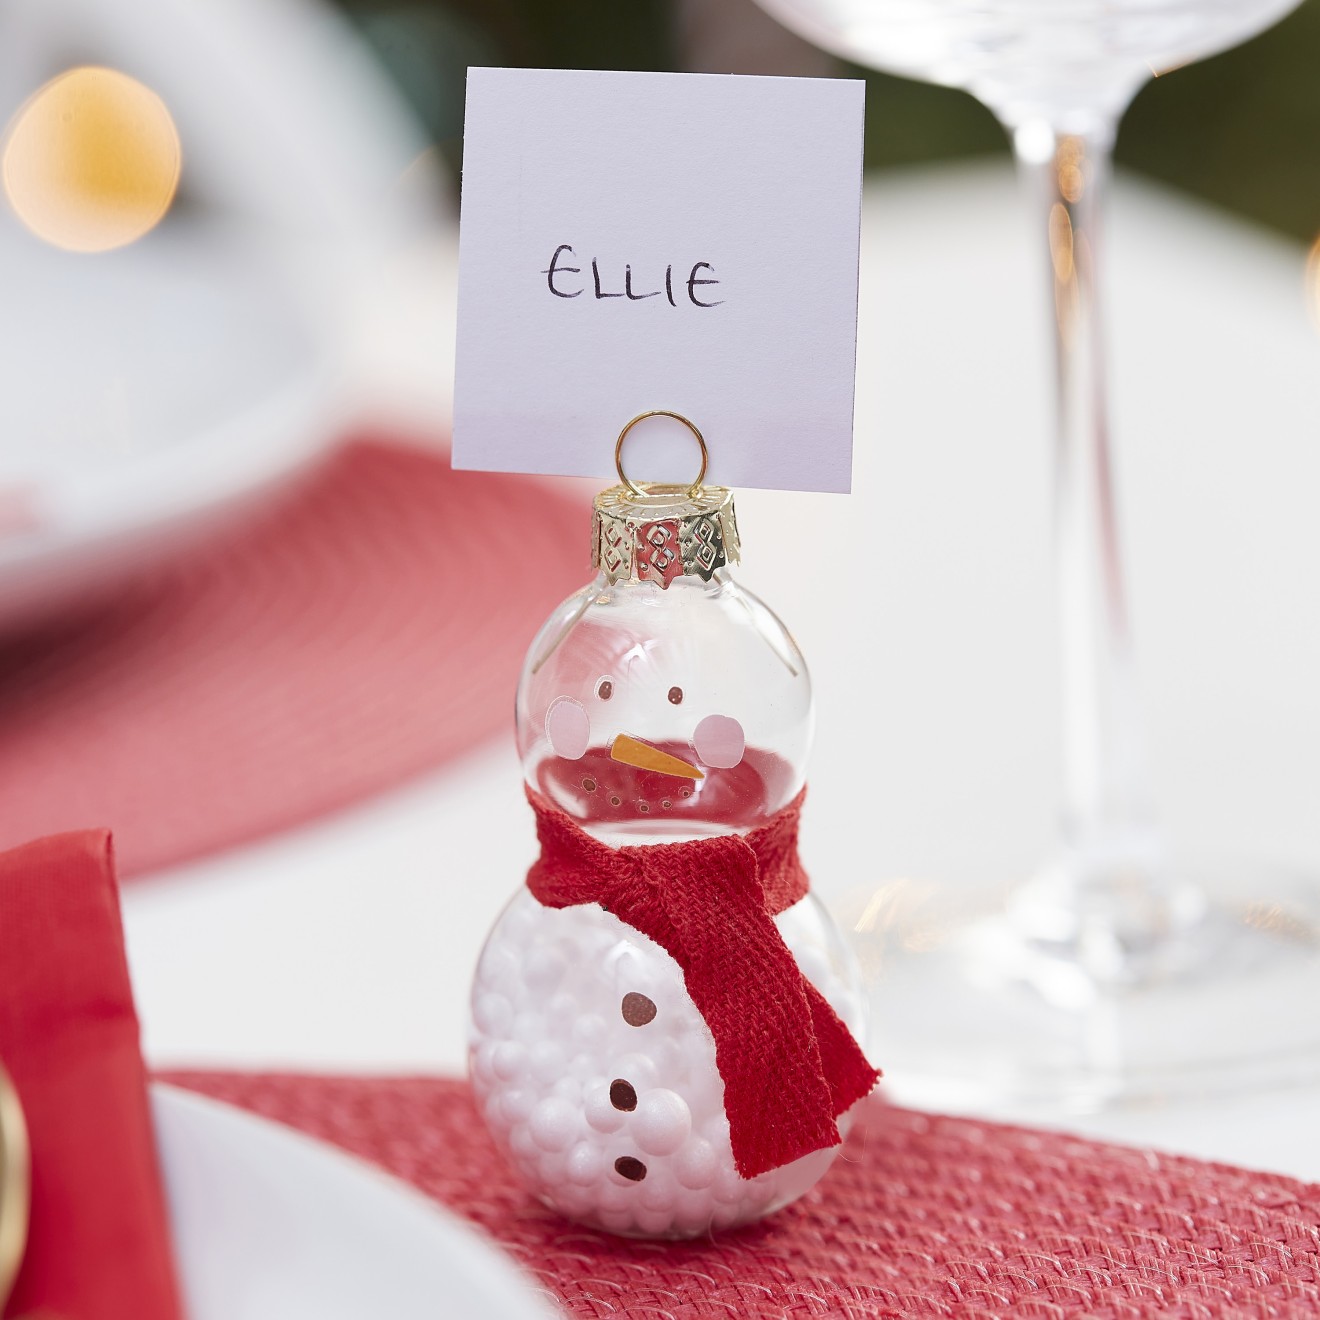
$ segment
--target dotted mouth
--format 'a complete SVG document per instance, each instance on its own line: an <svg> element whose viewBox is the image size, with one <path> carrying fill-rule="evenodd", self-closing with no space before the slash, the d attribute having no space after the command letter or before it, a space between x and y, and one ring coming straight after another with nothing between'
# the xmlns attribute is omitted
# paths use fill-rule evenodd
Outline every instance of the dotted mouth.
<svg viewBox="0 0 1320 1320"><path fill-rule="evenodd" d="M618 809L628 806L643 814L649 814L655 806L662 811L670 811L680 806L693 795L691 787L686 785L679 788L676 792L661 798L655 803L647 799L637 799L627 798L603 785L593 776L585 776L580 780L580 785L584 792L591 794L600 793L611 807Z"/></svg>

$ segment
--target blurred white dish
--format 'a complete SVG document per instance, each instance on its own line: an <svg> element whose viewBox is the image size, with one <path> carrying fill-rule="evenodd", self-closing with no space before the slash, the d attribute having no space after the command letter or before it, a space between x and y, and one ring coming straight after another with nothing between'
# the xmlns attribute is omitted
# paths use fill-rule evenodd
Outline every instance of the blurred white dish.
<svg viewBox="0 0 1320 1320"><path fill-rule="evenodd" d="M177 242L163 232L146 244L92 258L48 249L20 235L0 243L0 277L11 294L0 306L0 347L12 385L0 398L0 628L57 608L149 558L211 528L217 514L302 466L336 436L329 347L314 338L306 316L280 287L269 265L242 245L204 240L192 224Z"/></svg>
<svg viewBox="0 0 1320 1320"><path fill-rule="evenodd" d="M90 255L59 250L30 234L0 200L0 352L7 386L0 394L0 632L89 596L131 569L172 553L344 436L355 395L348 362L361 302L383 258L433 212L426 168L408 169L424 145L358 39L334 10L315 0L14 0L6 8L0 63L0 102L7 113L71 63L102 64L131 73L161 97L177 126L183 162L180 192L161 225L127 248ZM69 33L78 33L76 62L69 56Z"/></svg>
<svg viewBox="0 0 1320 1320"><path fill-rule="evenodd" d="M235 1108L170 1086L152 1086L153 1111L173 1230L176 1255L190 1320L356 1320L376 1316L399 1320L492 1320L550 1320L557 1312L495 1247L411 1189L319 1142Z"/></svg>

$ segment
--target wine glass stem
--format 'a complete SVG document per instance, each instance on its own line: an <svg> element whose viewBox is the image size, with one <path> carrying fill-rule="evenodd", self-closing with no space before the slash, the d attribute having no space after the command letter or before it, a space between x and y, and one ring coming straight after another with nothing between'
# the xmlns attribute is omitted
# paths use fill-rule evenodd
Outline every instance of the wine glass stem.
<svg viewBox="0 0 1320 1320"><path fill-rule="evenodd" d="M1102 120L1080 131L1062 132L1042 121L1022 123L1013 134L1018 161L1032 191L1035 221L1047 251L1056 370L1055 509L1056 564L1061 663L1064 782L1063 810L1064 856L1049 878L1056 900L1080 924L1085 913L1129 937L1149 937L1168 927L1167 902L1147 775L1133 671L1130 620L1119 539L1110 439L1100 309L1101 205L1109 172L1113 124Z"/></svg>

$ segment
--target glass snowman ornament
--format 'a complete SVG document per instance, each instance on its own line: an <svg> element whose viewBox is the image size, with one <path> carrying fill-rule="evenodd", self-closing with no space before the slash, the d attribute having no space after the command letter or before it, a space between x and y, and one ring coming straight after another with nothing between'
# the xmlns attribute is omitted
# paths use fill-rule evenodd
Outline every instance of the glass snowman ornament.
<svg viewBox="0 0 1320 1320"><path fill-rule="evenodd" d="M627 479L596 497L593 532L594 581L556 608L533 642L520 680L516 707L518 744L543 856L497 922L479 961L471 999L470 1068L475 1097L497 1142L540 1200L570 1218L620 1235L683 1238L757 1219L798 1198L820 1179L838 1152L850 1108L877 1078L857 1047L865 1003L850 952L797 865L796 823L814 717L809 672L791 636L770 610L729 576L740 550L731 495L721 488L638 486Z"/></svg>

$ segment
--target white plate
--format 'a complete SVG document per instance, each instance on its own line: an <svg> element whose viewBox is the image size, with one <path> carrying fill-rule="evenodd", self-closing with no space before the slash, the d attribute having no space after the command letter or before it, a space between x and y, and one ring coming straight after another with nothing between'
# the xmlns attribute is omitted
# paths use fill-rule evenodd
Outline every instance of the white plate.
<svg viewBox="0 0 1320 1320"><path fill-rule="evenodd" d="M169 1086L152 1085L154 1121L173 1229L175 1251L190 1320L433 1320L549 1320L557 1311L511 1261L471 1229L410 1188L318 1141L225 1104Z"/></svg>

